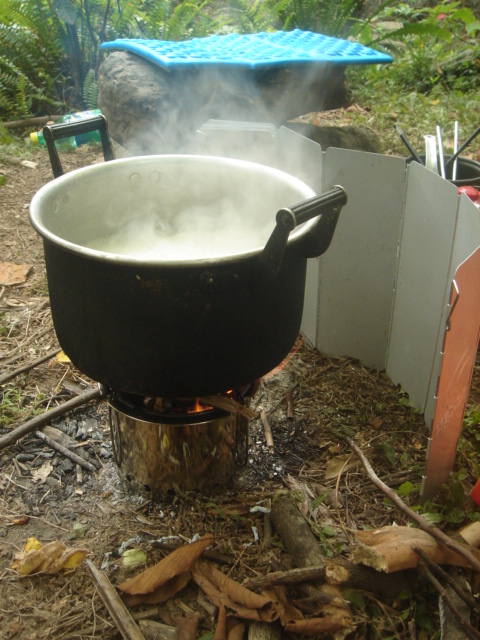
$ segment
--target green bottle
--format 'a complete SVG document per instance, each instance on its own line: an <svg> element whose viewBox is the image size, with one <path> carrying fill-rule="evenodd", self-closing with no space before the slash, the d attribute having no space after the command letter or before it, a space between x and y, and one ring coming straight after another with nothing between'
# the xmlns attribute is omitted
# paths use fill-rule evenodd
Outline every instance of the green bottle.
<svg viewBox="0 0 480 640"><path fill-rule="evenodd" d="M83 144L91 142L100 142L101 140L99 130L73 136L66 137L55 141L55 145L60 149L74 149ZM56 123L64 123L75 122L85 120L95 116L101 115L101 109L95 109L82 112L78 112L65 115L56 120ZM30 140L33 146L44 146L46 143L42 131L30 133Z"/></svg>

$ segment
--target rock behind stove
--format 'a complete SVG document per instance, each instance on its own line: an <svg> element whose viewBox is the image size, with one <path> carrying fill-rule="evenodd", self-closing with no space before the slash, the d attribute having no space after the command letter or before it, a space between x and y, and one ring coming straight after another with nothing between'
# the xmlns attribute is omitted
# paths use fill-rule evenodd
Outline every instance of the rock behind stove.
<svg viewBox="0 0 480 640"><path fill-rule="evenodd" d="M346 84L344 66L326 65L313 71L309 68L277 68L260 73L242 70L222 70L205 68L200 70L167 71L143 58L128 52L111 52L102 63L98 77L99 90L98 105L107 119L111 138L133 155L187 151L198 128L210 119L271 123L278 127L288 121L311 112L340 108L348 104L348 89Z"/></svg>

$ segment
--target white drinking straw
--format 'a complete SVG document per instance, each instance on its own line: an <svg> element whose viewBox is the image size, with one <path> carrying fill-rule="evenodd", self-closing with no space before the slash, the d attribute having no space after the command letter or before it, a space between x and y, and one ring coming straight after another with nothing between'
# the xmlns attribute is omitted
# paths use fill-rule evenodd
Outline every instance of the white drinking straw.
<svg viewBox="0 0 480 640"><path fill-rule="evenodd" d="M458 121L455 121L454 126L454 154L456 154L458 147L458 138L459 128ZM455 158L452 170L452 180L456 180L457 170L457 158Z"/></svg>
<svg viewBox="0 0 480 640"><path fill-rule="evenodd" d="M440 126L437 125L436 129L437 133L438 149L439 153L440 167L441 176L445 179L445 166L443 152L443 148L442 135Z"/></svg>

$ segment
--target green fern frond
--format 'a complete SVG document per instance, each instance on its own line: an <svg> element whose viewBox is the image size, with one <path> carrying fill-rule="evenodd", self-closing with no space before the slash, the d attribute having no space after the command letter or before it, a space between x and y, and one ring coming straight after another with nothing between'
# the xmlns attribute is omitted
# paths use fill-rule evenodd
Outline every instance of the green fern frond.
<svg viewBox="0 0 480 640"><path fill-rule="evenodd" d="M94 109L97 107L98 97L98 85L96 81L95 73L94 69L90 69L86 75L83 87L83 100L85 105L87 109Z"/></svg>

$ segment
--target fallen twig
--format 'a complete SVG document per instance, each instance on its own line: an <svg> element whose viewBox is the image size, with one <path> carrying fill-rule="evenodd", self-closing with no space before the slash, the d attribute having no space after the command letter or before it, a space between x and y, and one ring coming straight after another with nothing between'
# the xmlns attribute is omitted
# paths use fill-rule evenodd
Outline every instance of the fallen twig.
<svg viewBox="0 0 480 640"><path fill-rule="evenodd" d="M50 359L59 353L62 349L58 348L28 363L27 363L0 377L0 385L6 382L24 372L29 371L34 368L38 365Z"/></svg>
<svg viewBox="0 0 480 640"><path fill-rule="evenodd" d="M260 411L260 416L261 420L264 430L267 447L268 447L270 451L274 451L274 443L273 436L270 424L266 413L263 408Z"/></svg>
<svg viewBox="0 0 480 640"><path fill-rule="evenodd" d="M285 398L287 406L287 419L293 419L294 417L293 402L293 395L291 391L287 391L285 395Z"/></svg>
<svg viewBox="0 0 480 640"><path fill-rule="evenodd" d="M174 627L152 620L147 619L139 621L139 626L146 640L177 640L178 636L178 630Z"/></svg>
<svg viewBox="0 0 480 640"><path fill-rule="evenodd" d="M439 578L453 588L458 595L475 613L480 614L480 609L477 603L473 597L462 589L455 579L439 565L430 558L428 556L422 549L415 548L413 549L434 574L435 572Z"/></svg>
<svg viewBox="0 0 480 640"><path fill-rule="evenodd" d="M315 566L296 568L285 571L279 571L249 579L241 584L248 589L260 587L290 584L322 579L325 577L325 565L321 566Z"/></svg>
<svg viewBox="0 0 480 640"><path fill-rule="evenodd" d="M384 494L388 496L393 503L400 509L423 530L430 534L432 537L460 555L477 571L480 572L480 561L475 558L466 545L459 544L453 540L447 535L437 528L429 523L424 517L414 511L403 502L399 495L379 479L366 457L352 439L347 437L346 439L348 443L360 460L368 476L372 481Z"/></svg>
<svg viewBox="0 0 480 640"><path fill-rule="evenodd" d="M87 559L86 563L97 586L99 594L122 636L126 640L145 640L144 636L140 631L125 605L108 579L104 572L97 568L91 561Z"/></svg>
<svg viewBox="0 0 480 640"><path fill-rule="evenodd" d="M39 126L44 125L49 122L58 120L61 116L55 115L53 116L42 116L24 119L4 122L3 125L7 128L25 128L35 126Z"/></svg>
<svg viewBox="0 0 480 640"><path fill-rule="evenodd" d="M39 438L46 443L50 447L63 455L68 458L73 462L89 471L94 472L96 471L96 467L92 464L70 450L52 438L40 431L35 431L35 436Z"/></svg>
<svg viewBox="0 0 480 640"><path fill-rule="evenodd" d="M78 396L31 419L0 438L0 450L15 443L24 436L36 430L43 425L75 408L76 408L92 400L102 398L106 393L99 385L94 388L90 389L83 394Z"/></svg>

